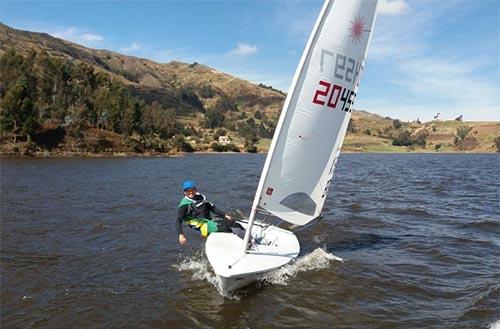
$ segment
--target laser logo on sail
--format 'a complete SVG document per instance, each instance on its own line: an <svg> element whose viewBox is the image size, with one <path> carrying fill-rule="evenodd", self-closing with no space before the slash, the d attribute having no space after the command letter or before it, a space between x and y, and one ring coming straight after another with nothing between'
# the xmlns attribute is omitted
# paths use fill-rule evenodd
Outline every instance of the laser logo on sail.
<svg viewBox="0 0 500 329"><path fill-rule="evenodd" d="M351 31L350 34L351 42L357 44L360 42L363 36L363 32L370 32L370 30L365 28L366 22L365 24L364 18L360 15L356 16L351 22L351 27L348 29Z"/></svg>

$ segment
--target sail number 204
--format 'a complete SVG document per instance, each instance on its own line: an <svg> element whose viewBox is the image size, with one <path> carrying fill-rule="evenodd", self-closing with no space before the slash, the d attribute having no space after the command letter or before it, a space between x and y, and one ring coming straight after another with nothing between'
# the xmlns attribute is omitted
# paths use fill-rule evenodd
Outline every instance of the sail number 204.
<svg viewBox="0 0 500 329"><path fill-rule="evenodd" d="M313 103L320 105L325 105L329 108L334 109L339 109L346 112L351 112L351 106L353 105L356 94L354 91L350 90L339 85L333 84L323 80L319 80L319 86L314 95L313 99Z"/></svg>

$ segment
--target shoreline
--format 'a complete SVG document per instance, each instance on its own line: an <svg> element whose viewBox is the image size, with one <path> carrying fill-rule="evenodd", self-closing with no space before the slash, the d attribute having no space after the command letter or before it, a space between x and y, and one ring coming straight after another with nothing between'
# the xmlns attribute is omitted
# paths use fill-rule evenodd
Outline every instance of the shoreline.
<svg viewBox="0 0 500 329"><path fill-rule="evenodd" d="M103 158L172 158L183 157L187 155L194 154L213 155L211 154L225 155L248 154L267 154L267 151L263 152L250 153L248 152L221 152L209 151L189 152L167 153L147 152L149 153L119 152L101 152L97 153L93 152L55 152L57 153L46 151L48 152L37 152L26 154L18 152L14 153L8 152L0 152L0 159L4 159L8 158L15 159L41 159L45 158L60 159L64 159ZM347 150L340 153L349 154L462 154L466 155L475 154L500 154L499 152L488 152L480 151L476 152L470 151L442 151L440 152L423 150L415 151L387 152L373 151L357 151Z"/></svg>

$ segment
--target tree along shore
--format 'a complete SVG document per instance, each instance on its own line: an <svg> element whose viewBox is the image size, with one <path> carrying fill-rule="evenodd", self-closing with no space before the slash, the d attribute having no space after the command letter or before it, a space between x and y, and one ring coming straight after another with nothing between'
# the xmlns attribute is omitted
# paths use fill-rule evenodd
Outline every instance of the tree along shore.
<svg viewBox="0 0 500 329"><path fill-rule="evenodd" d="M102 156L173 156L187 152L267 152L278 117L277 113L269 114L259 110L249 110L229 97L221 98L210 108L205 108L202 101L214 96L214 92L209 85L200 89L181 87L177 90L179 102L175 108L155 101L149 103L131 92L125 84L108 73L87 64L54 57L43 51L30 51L25 57L12 49L0 56L1 73L0 81L0 155L25 155L49 157ZM500 148L500 122L486 123L463 122L461 117L450 121L416 122L404 122L388 117L384 118L364 111L355 111L350 121L343 151L352 152L498 152Z"/></svg>

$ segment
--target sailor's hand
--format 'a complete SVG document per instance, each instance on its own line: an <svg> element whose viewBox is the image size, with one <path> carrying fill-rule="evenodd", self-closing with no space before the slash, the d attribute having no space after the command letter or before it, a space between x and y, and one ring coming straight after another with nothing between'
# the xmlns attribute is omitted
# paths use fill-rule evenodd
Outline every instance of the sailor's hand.
<svg viewBox="0 0 500 329"><path fill-rule="evenodd" d="M179 242L181 245L185 245L187 242L187 240L183 234L179 234Z"/></svg>
<svg viewBox="0 0 500 329"><path fill-rule="evenodd" d="M225 219L227 220L231 220L229 221L233 220L231 215L227 214L225 214Z"/></svg>

